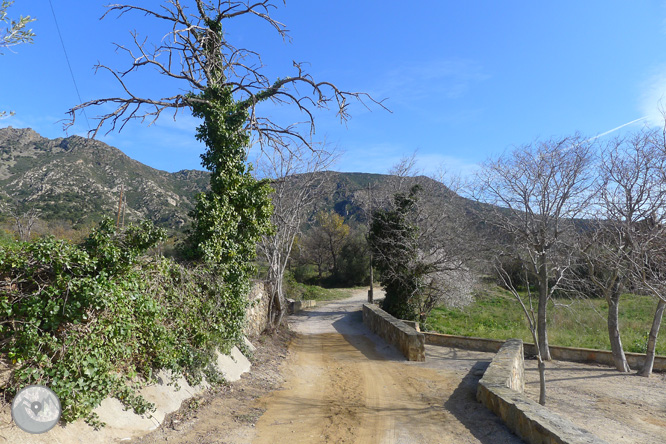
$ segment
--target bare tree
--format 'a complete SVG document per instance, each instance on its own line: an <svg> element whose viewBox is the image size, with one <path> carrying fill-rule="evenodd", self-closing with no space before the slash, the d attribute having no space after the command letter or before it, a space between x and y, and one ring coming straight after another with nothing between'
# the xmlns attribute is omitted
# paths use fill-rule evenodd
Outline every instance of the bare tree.
<svg viewBox="0 0 666 444"><path fill-rule="evenodd" d="M249 112L244 129L252 135L254 142L288 151L291 146L305 145L312 148L312 139L295 124L281 124L261 115L257 108L260 103L269 100L276 104L293 106L303 114L309 127L309 136L314 133L314 109L327 108L333 103L341 121L348 120L350 99L355 99L365 105L367 101L384 106L366 94L341 90L330 82L317 82L306 72L301 64L294 62L295 74L272 81L264 74L260 55L250 49L237 47L227 40L225 29L227 22L242 16L254 17L271 27L283 38L288 38L286 26L269 15L277 7L272 0L255 1L167 0L155 9L138 6L118 4L110 5L103 18L114 12L121 16L132 11L163 22L170 31L157 44L152 45L136 31L132 32L132 47L116 44L117 50L126 54L131 62L129 68L120 71L102 64L96 65L96 70L108 71L118 82L124 95L92 100L71 108L69 112L71 118L66 126L73 125L78 112L86 108L97 106L104 110L115 108L98 116L98 124L89 134L94 137L108 124L108 131L121 130L129 122L135 120L152 124L167 110L172 110L174 119L180 110L201 107L220 107L220 96L230 95L236 103L236 109ZM173 94L160 97L142 97L131 82L131 74L146 68L152 68L161 75L174 80L174 85L181 85Z"/></svg>
<svg viewBox="0 0 666 444"><path fill-rule="evenodd" d="M493 205L478 214L491 226L496 227L497 233L504 236L508 242L503 242L505 250L498 252L498 256L508 256L516 258L526 270L527 287L534 284L538 290L538 303L536 323L541 358L550 360L546 322L547 302L561 285L571 263L571 250L567 243L574 228L572 220L579 216L588 205L591 194L591 179L588 169L591 157L591 143L578 136L537 142L516 148L495 159L488 160L477 176L476 200Z"/></svg>
<svg viewBox="0 0 666 444"><path fill-rule="evenodd" d="M511 275L502 264L500 258L496 256L494 266L496 271L504 287L508 289L519 303L524 314L528 322L528 327L535 345L540 381L540 388L539 403L544 406L546 402L546 391L545 364L541 352L537 327L538 323L538 317L534 310L534 298L529 286L527 286L527 296L522 296L518 290L516 283L512 280ZM527 276L527 269L522 270ZM526 281L530 278L525 276Z"/></svg>
<svg viewBox="0 0 666 444"><path fill-rule="evenodd" d="M272 221L274 226L274 233L268 236L264 236L259 246L260 251L268 263L267 280L270 290L269 323L270 328L276 328L281 324L286 308L283 286L283 279L296 237L300 232L305 219L311 208L314 201L320 198L327 182L327 175L317 173L329 168L338 155L334 150L314 149L302 145L285 152L275 150L271 152L265 150L257 161L257 171L263 176L271 179L271 185L274 191L271 196L273 207Z"/></svg>
<svg viewBox="0 0 666 444"><path fill-rule="evenodd" d="M26 210L22 211L19 208L19 204L17 203L13 205L4 204L4 208L14 222L15 231L20 241L29 241L33 228L37 222L40 212L37 208L31 207Z"/></svg>
<svg viewBox="0 0 666 444"><path fill-rule="evenodd" d="M637 288L657 298L657 305L648 337L645 361L638 374L646 377L650 376L653 366L657 339L666 305L666 244L664 240L666 236L666 125L661 134L651 133L651 139L655 147L648 152L655 158L650 178L649 196L645 199L648 203L641 208L644 218L637 223L633 233L632 257L633 270L638 282ZM666 122L666 113L663 114Z"/></svg>
<svg viewBox="0 0 666 444"><path fill-rule="evenodd" d="M586 274L588 279L608 303L608 332L616 368L624 373L630 370L625 357L620 336L618 315L621 294L627 289L644 287L644 282L654 282L654 279L648 279L642 261L635 258L649 253L650 258L659 253L655 250L654 235L648 235L649 231L655 230L656 216L661 214L666 203L666 197L662 175L664 170L664 157L656 143L658 133L648 130L643 130L627 138L618 138L608 143L601 152L598 166L600 186L593 208L596 214L593 225L582 232L583 243L582 254L587 266Z"/></svg>

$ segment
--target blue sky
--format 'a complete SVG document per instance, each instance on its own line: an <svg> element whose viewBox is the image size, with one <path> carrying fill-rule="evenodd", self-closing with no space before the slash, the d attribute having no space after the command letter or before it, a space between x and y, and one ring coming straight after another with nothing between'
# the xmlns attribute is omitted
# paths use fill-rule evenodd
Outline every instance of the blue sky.
<svg viewBox="0 0 666 444"><path fill-rule="evenodd" d="M318 115L316 137L345 151L335 170L385 173L399 159L417 149L421 167L428 172L443 163L450 172L470 172L477 163L512 146L576 132L592 137L642 118L612 135L647 124L661 125L658 109L659 100L666 95L666 1L646 0L634 2L616 0L539 2L519 1L351 1L289 0L273 14L288 27L293 42L285 43L269 27L258 21L241 21L227 30L230 42L261 52L268 76L281 78L294 73L291 61L308 62L308 71L317 79L331 81L343 89L367 92L386 103L393 113L354 105L350 122L342 126L333 112ZM49 138L85 133L87 129L84 119L64 134L61 121L69 108L79 103L48 1L16 1L9 16L30 15L39 19L31 25L36 35L34 44L17 46L0 56L0 108L17 112L15 116L0 120L0 126L30 127ZM84 101L120 94L110 75L92 70L98 61L120 69L128 65L111 43L128 43L133 29L157 42L164 33L139 14L100 19L106 2L51 0L81 97ZM167 116L153 126L131 124L121 132L98 137L147 165L169 171L200 167L199 155L204 149L193 139L197 120L181 112L175 122ZM137 89L158 95L174 87L152 72L138 78ZM156 5L156 0L134 2L141 5ZM291 119L290 111L275 111ZM94 109L87 112L93 126Z"/></svg>

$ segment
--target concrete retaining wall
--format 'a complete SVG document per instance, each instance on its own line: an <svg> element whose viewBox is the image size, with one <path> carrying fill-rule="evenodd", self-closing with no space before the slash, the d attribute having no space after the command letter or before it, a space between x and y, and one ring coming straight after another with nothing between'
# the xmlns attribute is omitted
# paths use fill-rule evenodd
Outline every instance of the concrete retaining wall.
<svg viewBox="0 0 666 444"><path fill-rule="evenodd" d="M460 348L470 350L497 353L506 341L481 338L442 334L426 332L424 334L426 344ZM610 351L590 349L555 346L550 346L551 357L556 360L568 361L586 363L595 363L614 367L613 357ZM629 365L632 369L637 370L642 367L643 362L645 358L645 354L629 353L625 353ZM653 370L659 372L666 372L666 356L656 356L655 358ZM537 354L533 344L524 343L524 353L533 355Z"/></svg>
<svg viewBox="0 0 666 444"><path fill-rule="evenodd" d="M577 426L570 421L551 412L543 406L523 396L524 386L524 353L522 340L512 339L507 341L497 354L479 382L477 389L477 399L498 416L515 433L528 443L541 444L609 444L588 431Z"/></svg>
<svg viewBox="0 0 666 444"><path fill-rule="evenodd" d="M363 321L373 332L381 337L387 342L397 347L409 361L425 361L425 339L423 334L418 332L413 328L407 325L402 321L395 318L378 307L371 304L363 304Z"/></svg>

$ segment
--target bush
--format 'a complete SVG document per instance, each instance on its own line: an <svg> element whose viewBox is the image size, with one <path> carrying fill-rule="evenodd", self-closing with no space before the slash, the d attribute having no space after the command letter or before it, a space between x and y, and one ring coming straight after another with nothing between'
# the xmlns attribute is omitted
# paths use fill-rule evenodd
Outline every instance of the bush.
<svg viewBox="0 0 666 444"><path fill-rule="evenodd" d="M83 417L92 425L101 425L91 412L106 397L113 396L140 415L154 407L137 394L142 382L152 380L158 369L167 369L197 384L204 375L214 382L220 378L212 368L216 347L225 352L241 339L246 302L236 291L230 291L218 276L205 266L185 267L168 258L147 256L147 250L165 239L165 232L148 222L118 232L109 219L95 229L81 246L47 237L28 243L19 243L0 250L0 348L15 366L10 384L4 391L11 397L22 387L31 384L47 385L59 396L63 409L62 419L67 422Z"/></svg>

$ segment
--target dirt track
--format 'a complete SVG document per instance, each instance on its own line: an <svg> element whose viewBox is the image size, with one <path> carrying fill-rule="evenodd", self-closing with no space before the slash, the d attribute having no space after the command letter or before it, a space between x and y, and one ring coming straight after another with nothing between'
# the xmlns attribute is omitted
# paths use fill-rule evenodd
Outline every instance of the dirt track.
<svg viewBox="0 0 666 444"><path fill-rule="evenodd" d="M222 391L202 399L198 408L184 409L170 417L160 429L134 442L143 444L172 443L182 444L313 443L404 443L507 444L522 443L498 419L475 400L476 383L493 355L439 347L427 347L428 363L408 363L398 352L369 331L362 323L361 306L366 297L365 291L357 291L348 299L327 304L291 317L289 322L295 332L287 353L277 338L264 337L265 344L258 349L252 372Z"/></svg>
<svg viewBox="0 0 666 444"><path fill-rule="evenodd" d="M366 292L358 291L349 299L329 304L289 318L296 333L287 352L284 340L278 337L261 337L252 371L236 383L199 401L199 408L185 408L170 418L159 430L134 442L143 444L172 443L180 444L313 443L479 443L488 444L521 443L499 420L475 400L476 383L494 355L444 347L426 346L427 363L410 363L362 325L360 310ZM666 375L654 375L651 379L622 374L603 367L553 361L547 365L548 407L610 442L628 444L654 444L666 442L666 414L663 391ZM534 399L538 396L537 374L533 360L526 362L526 394Z"/></svg>
<svg viewBox="0 0 666 444"><path fill-rule="evenodd" d="M430 359L428 363L409 363L393 349L367 330L361 321L360 307L366 292L357 292L351 299L326 305L292 318L290 324L298 334L290 348L292 355L284 367L286 380L283 389L259 400L260 407L267 409L257 422L254 443L265 444L278 442L313 443L506 443L521 442L474 400L474 381L491 355L466 353L466 357L450 360L446 366L443 360ZM481 365L475 367L480 357Z"/></svg>

